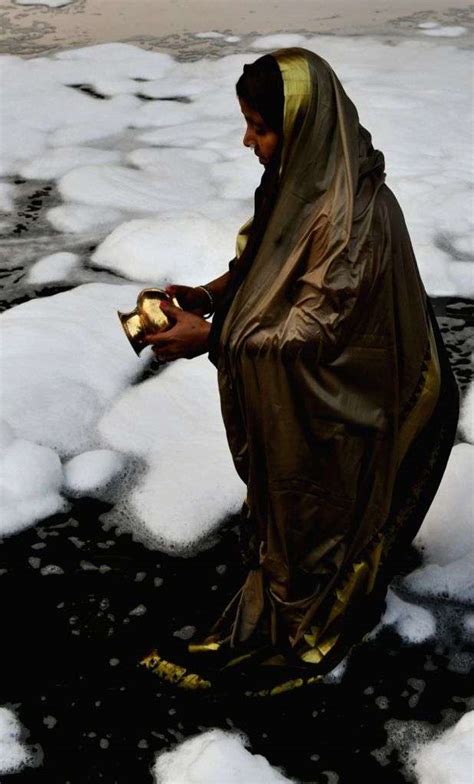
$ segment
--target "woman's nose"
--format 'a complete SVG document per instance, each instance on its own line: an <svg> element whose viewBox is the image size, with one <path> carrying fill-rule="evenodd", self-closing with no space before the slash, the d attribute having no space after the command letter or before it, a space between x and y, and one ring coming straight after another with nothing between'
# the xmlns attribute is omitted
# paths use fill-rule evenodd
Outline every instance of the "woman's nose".
<svg viewBox="0 0 474 784"><path fill-rule="evenodd" d="M247 147L254 147L255 145L255 140L252 132L247 128L243 138L243 145Z"/></svg>

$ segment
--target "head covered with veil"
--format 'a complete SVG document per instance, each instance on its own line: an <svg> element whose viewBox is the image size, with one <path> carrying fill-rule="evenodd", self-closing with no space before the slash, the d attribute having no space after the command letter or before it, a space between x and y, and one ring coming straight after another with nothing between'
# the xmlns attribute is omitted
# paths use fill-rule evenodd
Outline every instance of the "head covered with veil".
<svg viewBox="0 0 474 784"><path fill-rule="evenodd" d="M237 83L237 95L245 99L262 114L268 125L278 133L281 140L276 153L267 167L255 196L255 215L240 228L236 243L235 280L223 309L216 314L211 343L211 359L217 363L217 338L233 297L257 257L255 268L261 273L264 266L271 277L280 272L285 287L293 278L302 264L302 255L309 253L308 242L312 242L311 253L321 270L329 271L331 261L347 247L354 220L359 220L369 208L378 187L384 180L384 158L382 153L373 149L370 134L359 124L357 110L348 97L334 72L326 61L308 50L293 48L280 50L260 58L252 65L244 66L244 73ZM247 310L250 305L249 298L245 295Z"/></svg>

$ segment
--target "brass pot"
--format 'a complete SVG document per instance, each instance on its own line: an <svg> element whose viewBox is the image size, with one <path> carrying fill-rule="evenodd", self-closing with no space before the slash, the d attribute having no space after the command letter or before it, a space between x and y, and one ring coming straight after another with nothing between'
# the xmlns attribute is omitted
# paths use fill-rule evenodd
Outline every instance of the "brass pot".
<svg viewBox="0 0 474 784"><path fill-rule="evenodd" d="M148 288L141 291L138 296L136 309L128 313L117 312L126 335L137 356L150 343L149 336L166 330L170 327L170 321L160 307L161 301L166 300L176 307L180 307L175 297L171 299L166 292L159 288Z"/></svg>

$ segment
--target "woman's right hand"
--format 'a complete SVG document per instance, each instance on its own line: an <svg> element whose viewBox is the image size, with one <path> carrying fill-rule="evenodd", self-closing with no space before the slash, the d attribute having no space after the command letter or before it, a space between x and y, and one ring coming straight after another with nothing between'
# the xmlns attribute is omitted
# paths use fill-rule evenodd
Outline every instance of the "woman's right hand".
<svg viewBox="0 0 474 784"><path fill-rule="evenodd" d="M209 298L203 289L188 286L171 284L164 289L170 298L175 297L182 309L195 314L201 316L209 312L210 304Z"/></svg>

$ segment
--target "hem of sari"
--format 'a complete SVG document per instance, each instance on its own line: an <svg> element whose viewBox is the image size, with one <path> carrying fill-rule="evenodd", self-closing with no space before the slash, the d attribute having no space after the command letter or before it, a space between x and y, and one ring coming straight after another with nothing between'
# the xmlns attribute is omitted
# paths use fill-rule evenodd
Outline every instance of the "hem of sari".
<svg viewBox="0 0 474 784"><path fill-rule="evenodd" d="M385 598L390 580L395 576L401 555L410 545L418 531L439 487L455 439L459 410L459 393L431 304L427 299L428 316L430 324L430 349L423 364L415 398L411 399L410 412L404 421L420 419L428 409L431 413L423 425L412 428L414 435L401 456L396 475L389 512L382 529L378 529L360 551L345 567L321 604L316 616L324 620L318 625L314 622L283 655L289 666L300 666L319 675L333 669L345 656L377 623L383 610ZM226 648L230 638L219 640L219 627L224 620L229 621L229 610L241 592L241 588L205 640ZM252 658L252 653L239 654L238 648L228 648L229 662L233 661L238 665ZM435 389L438 393L435 404L429 397ZM429 392L424 398L425 388Z"/></svg>

